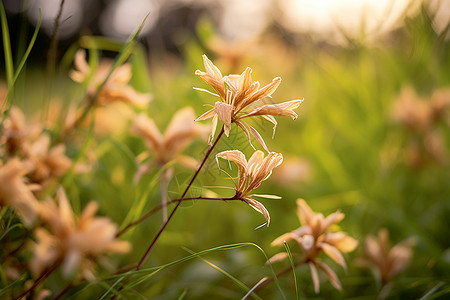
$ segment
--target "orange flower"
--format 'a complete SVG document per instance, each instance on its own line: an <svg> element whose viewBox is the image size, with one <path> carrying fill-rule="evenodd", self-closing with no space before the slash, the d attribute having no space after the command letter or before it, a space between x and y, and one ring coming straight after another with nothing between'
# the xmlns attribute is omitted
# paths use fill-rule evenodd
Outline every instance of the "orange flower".
<svg viewBox="0 0 450 300"><path fill-rule="evenodd" d="M59 189L57 194L59 203L58 207L53 201L49 200L40 205L40 213L49 230L40 227L35 230L37 239L37 243L34 248L34 255L30 263L31 269L33 273L38 275L48 267L60 260L62 261L62 270L65 277L72 275L76 269L80 268L84 277L88 279L95 279L92 272L93 263L98 257L108 253L127 253L130 249L130 244L125 241L120 241L115 238L118 227L105 217L95 217L98 206L94 201L87 205L79 218L75 218L73 211L63 189Z"/></svg>
<svg viewBox="0 0 450 300"><path fill-rule="evenodd" d="M258 81L253 81L251 77L252 69L248 67L241 75L237 75L233 74L223 77L219 69L208 59L206 55L202 55L206 72L198 70L194 73L213 87L221 101L217 101L212 109L206 112L196 119L196 121L204 120L212 118L212 123L211 134L209 142L211 143L216 129L218 120L223 121L225 133L228 137L231 127L231 123L236 123L244 132L250 143L250 134L254 136L266 151L270 152L261 136L255 128L243 122L242 119L253 116L261 116L270 122L274 125L273 129L275 134L277 122L273 116L291 116L294 120L298 116L293 110L297 108L304 100L294 100L278 104L258 106L257 101L272 95L279 85L281 81L280 77L273 78L272 82L261 88ZM244 109L251 105L256 106L250 113L246 113Z"/></svg>
<svg viewBox="0 0 450 300"><path fill-rule="evenodd" d="M337 276L333 270L326 264L320 261L318 257L322 251L345 269L347 268L344 258L341 252L350 252L354 250L358 244L358 241L343 232L330 232L330 228L333 224L337 224L343 219L345 215L338 211L330 215L325 218L322 213L314 213L302 198L297 200L298 209L297 213L302 226L296 230L285 234L272 241L272 245L283 245L284 241L296 240L305 253L305 263L308 263L311 271L315 292L318 293L320 286L316 265L323 271L335 288L341 291L341 285ZM287 257L287 253L280 253L271 258L271 262Z"/></svg>
<svg viewBox="0 0 450 300"><path fill-rule="evenodd" d="M151 99L150 94L145 94L139 93L130 86L129 82L132 76L131 66L128 62L115 69L104 86L102 88L98 96L97 101L98 105L104 105L113 101L121 101L133 104L134 106L145 108ZM113 66L112 61L102 60L93 74L88 86L88 94L91 98L94 96L98 88L107 77ZM76 52L74 63L76 68L70 72L70 77L75 81L80 83L85 81L91 74L92 70L86 61L85 53L82 49Z"/></svg>
<svg viewBox="0 0 450 300"><path fill-rule="evenodd" d="M13 158L3 165L0 164L0 206L8 205L15 209L25 225L28 226L32 225L36 219L38 212L38 202L28 186L24 183L23 176L31 170L32 166L29 162L21 162L18 158Z"/></svg>
<svg viewBox="0 0 450 300"><path fill-rule="evenodd" d="M236 193L234 197L243 201L265 216L268 227L270 223L270 217L269 213L263 204L253 199L254 196L268 198L279 199L279 196L250 194L254 188L255 189L265 180L271 175L273 169L281 164L284 158L281 153L270 152L264 159L264 152L257 150L251 157L247 163L247 161L243 153L238 150L230 150L216 154L216 160L220 157L234 162L238 167L238 184L235 183L235 189Z"/></svg>
<svg viewBox="0 0 450 300"><path fill-rule="evenodd" d="M405 269L408 265L412 257L412 247L415 243L415 239L413 238L408 239L390 248L389 245L389 232L385 229L381 229L378 233L377 238L370 236L366 237L365 250L369 263L375 266L383 283L387 283L389 281L396 275Z"/></svg>

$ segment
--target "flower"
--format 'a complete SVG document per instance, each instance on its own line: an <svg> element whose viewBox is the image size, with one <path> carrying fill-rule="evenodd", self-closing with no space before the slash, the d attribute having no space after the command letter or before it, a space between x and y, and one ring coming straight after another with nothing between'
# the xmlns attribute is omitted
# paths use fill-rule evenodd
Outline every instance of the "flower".
<svg viewBox="0 0 450 300"><path fill-rule="evenodd" d="M221 101L217 101L212 109L206 112L196 119L196 121L204 120L212 118L212 125L210 138L209 142L211 143L219 120L224 124L224 132L228 137L231 127L231 123L236 123L244 132L251 145L250 134L254 136L267 152L270 152L261 136L255 128L243 122L242 119L253 116L261 116L270 122L274 125L273 130L275 134L277 123L274 116L289 116L296 120L297 115L293 110L299 107L303 100L293 100L277 104L266 105L258 106L248 113L244 111L248 106L257 104L257 101L272 95L279 85L281 81L280 77L273 78L272 82L261 88L258 81L253 81L251 77L252 68L247 67L241 75L237 75L233 74L223 77L219 69L208 59L206 55L202 55L206 72L198 70L194 73L213 87Z"/></svg>
<svg viewBox="0 0 450 300"><path fill-rule="evenodd" d="M151 99L150 94L143 94L136 91L128 84L132 76L131 67L130 63L125 63L114 70L104 86L102 88L98 95L97 102L100 105L104 105L110 102L117 101L121 101L133 104L134 106L145 108ZM96 93L98 88L108 76L113 66L112 61L102 60L93 74L88 86L88 95L92 99ZM80 83L85 81L90 75L92 71L86 60L85 53L82 49L76 52L74 62L76 69L70 72L70 77L75 81Z"/></svg>
<svg viewBox="0 0 450 300"><path fill-rule="evenodd" d="M30 141L38 136L42 130L39 126L31 125L31 126L26 124L25 117L21 110L13 105L10 110L8 115L5 119L3 125L2 136L0 136L0 145L3 145L4 149L0 149L0 155L3 150L7 155L22 154L25 148L29 147ZM1 116L0 119L1 122Z"/></svg>
<svg viewBox="0 0 450 300"><path fill-rule="evenodd" d="M387 283L396 275L404 270L408 265L412 257L412 247L415 243L415 238L410 238L397 244L391 248L389 246L389 234L387 230L383 228L378 233L378 237L368 236L365 241L365 252L368 259L366 264L370 264L375 266L383 283Z"/></svg>
<svg viewBox="0 0 450 300"><path fill-rule="evenodd" d="M271 175L273 169L281 164L284 158L281 153L270 152L264 159L264 153L258 150L253 154L247 162L246 158L243 153L238 150L229 150L221 152L216 155L216 160L218 163L218 158L223 158L234 162L238 167L238 184L235 183L235 190L236 192L234 198L242 200L259 212L263 214L267 221L267 227L270 223L270 217L269 213L263 204L253 199L254 196L279 199L279 196L250 194L254 188L255 189L265 180Z"/></svg>
<svg viewBox="0 0 450 300"><path fill-rule="evenodd" d="M408 144L405 150L406 154L400 153L402 159L406 158L406 163L413 167L421 167L429 162L435 162L442 164L448 162L448 155L443 137L438 126L440 122L444 123L447 128L450 123L449 113L450 103L450 89L436 89L428 99L421 99L411 87L404 87L399 95L393 105L393 120L407 130L408 138Z"/></svg>
<svg viewBox="0 0 450 300"><path fill-rule="evenodd" d="M23 176L31 170L32 166L30 162L22 162L17 158L13 158L3 165L0 164L0 206L8 205L15 209L25 225L30 226L35 222L38 212L38 202L28 186L24 182Z"/></svg>
<svg viewBox="0 0 450 300"><path fill-rule="evenodd" d="M60 144L50 147L50 137L46 134L42 134L26 151L26 158L33 164L33 168L29 176L32 181L41 185L46 186L54 181L66 173L70 169L72 162L65 154L65 144Z"/></svg>
<svg viewBox="0 0 450 300"><path fill-rule="evenodd" d="M130 244L126 241L121 241L116 239L117 225L113 223L106 217L94 217L99 206L94 202L90 202L85 208L79 218L75 217L64 190L60 188L57 193L58 199L58 205L50 199L40 205L39 211L42 218L48 226L48 230L40 227L35 230L37 241L34 247L34 255L30 263L31 270L34 274L38 275L48 267L60 261L62 262L62 267L63 275L67 277L73 274L75 270L80 266L81 272L85 278L90 279L94 278L92 273L93 263L98 257L107 253L127 253L130 249Z"/></svg>
<svg viewBox="0 0 450 300"><path fill-rule="evenodd" d="M320 286L316 267L318 267L323 271L335 288L341 291L341 285L337 276L333 270L326 264L320 261L318 257L322 251L345 269L347 268L344 258L341 252L350 252L354 250L358 244L358 241L343 232L330 232L331 225L339 223L343 219L345 215L338 211L330 215L325 218L322 213L314 213L302 198L297 200L298 209L297 213L302 226L296 230L282 235L272 242L272 246L279 245L283 245L285 241L296 240L303 250L305 255L304 261L309 265L311 271L315 292L318 293ZM271 262L287 257L287 253L280 253L271 258Z"/></svg>
<svg viewBox="0 0 450 300"><path fill-rule="evenodd" d="M195 159L178 154L182 151L190 144L193 138L198 137L203 137L207 134L204 127L194 122L195 116L193 109L189 106L176 112L172 118L163 135L159 130L154 121L146 115L142 113L135 118L130 130L133 133L140 136L144 139L149 150L154 154L157 164L161 167L170 161L175 160L183 165L194 169L198 163Z"/></svg>

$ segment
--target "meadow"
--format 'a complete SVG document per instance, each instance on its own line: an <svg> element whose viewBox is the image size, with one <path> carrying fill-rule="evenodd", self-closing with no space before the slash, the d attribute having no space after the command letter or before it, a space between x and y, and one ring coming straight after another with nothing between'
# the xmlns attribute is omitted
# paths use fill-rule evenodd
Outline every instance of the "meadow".
<svg viewBox="0 0 450 300"><path fill-rule="evenodd" d="M138 38L139 30L124 44L103 37L84 35L58 58L50 56L42 65L26 65L35 37L31 35L20 57L12 53L5 16L2 12L4 67L1 74L0 181L0 297L7 299L108 299L445 299L450 293L450 153L450 57L449 26L439 34L433 29L430 13L424 8L415 16L406 18L404 26L375 43L348 38L347 47L315 43L308 36L287 43L276 31L269 31L257 41L241 46L223 44L207 19L197 24L197 38L188 39L180 50L182 58L146 52Z"/></svg>

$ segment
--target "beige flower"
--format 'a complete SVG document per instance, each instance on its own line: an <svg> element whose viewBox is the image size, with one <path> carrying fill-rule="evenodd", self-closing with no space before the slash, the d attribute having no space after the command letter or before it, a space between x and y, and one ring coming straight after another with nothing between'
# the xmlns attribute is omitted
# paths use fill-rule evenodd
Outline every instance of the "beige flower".
<svg viewBox="0 0 450 300"><path fill-rule="evenodd" d="M408 144L400 155L402 160L406 158L406 163L413 167L421 167L429 162L436 162L442 164L448 162L448 155L442 135L437 125L442 121L446 126L450 125L449 111L450 105L450 90L446 89L438 89L434 91L429 99L421 99L411 87L404 87L394 103L393 108L393 118L395 122L407 129Z"/></svg>
<svg viewBox="0 0 450 300"><path fill-rule="evenodd" d="M22 154L25 148L29 147L30 141L38 136L42 130L39 126L29 125L26 124L25 117L21 110L14 106L11 108L7 117L4 121L3 124L2 136L0 136L0 145L5 148L3 149L7 155ZM0 155L2 151L0 148ZM1 116L0 119L1 122Z"/></svg>
<svg viewBox="0 0 450 300"><path fill-rule="evenodd" d="M261 88L258 81L253 81L251 77L252 69L248 67L240 76L234 74L223 77L219 69L203 54L203 59L206 72L198 70L194 73L208 84L212 86L217 93L216 96L220 97L220 101L216 102L213 108L206 112L196 119L196 121L204 120L212 118L212 123L211 134L209 142L211 143L216 129L218 120L223 121L225 134L228 136L231 128L231 123L236 123L244 132L250 143L250 134L255 137L265 150L269 152L265 143L261 136L255 128L243 122L242 119L253 116L261 116L273 124L274 134L277 122L273 116L289 116L296 120L297 115L293 110L297 108L304 100L294 100L278 104L258 106L257 102L259 100L271 96L281 82L281 77L275 77L272 82ZM258 107L247 113L244 109L251 105Z"/></svg>
<svg viewBox="0 0 450 300"><path fill-rule="evenodd" d="M195 114L191 107L186 107L175 113L163 135L159 130L154 121L144 114L140 114L135 118L130 131L135 134L140 136L144 139L149 151L144 152L144 157L154 155L154 160L159 168L162 168L171 161L175 161L189 168L194 169L198 166L198 161L191 157L179 154L191 144L193 139L197 137L206 138L207 132L207 128L194 122ZM173 167L169 167L164 170L161 175L161 199L163 207L163 217L165 221L167 217L167 213L166 202L167 204L166 185L167 181L171 178L173 171ZM151 163L141 164L135 177L135 181L139 180L142 175L150 170Z"/></svg>
<svg viewBox="0 0 450 300"><path fill-rule="evenodd" d="M33 164L33 168L29 175L30 179L35 183L45 186L55 181L55 180L63 175L70 169L72 162L65 154L65 144L60 144L50 147L50 137L46 134L42 134L26 151L26 158Z"/></svg>
<svg viewBox="0 0 450 300"><path fill-rule="evenodd" d="M235 182L235 189L236 193L234 197L243 201L259 212L263 214L267 221L267 227L270 223L270 217L269 213L263 204L253 199L253 197L273 198L277 199L281 198L277 196L267 195L250 194L254 188L255 189L265 180L271 175L273 169L281 164L284 158L281 153L270 152L264 159L264 153L258 150L253 154L247 162L245 155L238 150L230 150L228 151L221 152L216 155L216 161L219 157L234 162L238 167L238 180L237 185Z"/></svg>
<svg viewBox="0 0 450 300"><path fill-rule="evenodd" d="M316 267L318 267L323 271L335 288L341 291L341 285L337 276L332 269L318 258L319 254L323 252L345 269L347 268L344 258L341 252L350 252L354 250L358 244L358 241L343 232L330 232L331 225L339 223L343 219L345 215L338 211L330 215L325 218L322 213L314 213L302 198L297 200L298 209L297 213L302 226L296 230L285 234L272 241L272 245L283 245L284 241L296 240L305 253L305 263L308 263L311 271L315 292L318 293L320 286ZM287 257L287 253L282 253L271 258L271 262Z"/></svg>
<svg viewBox="0 0 450 300"><path fill-rule="evenodd" d="M57 194L58 198L58 206L53 200L48 200L40 205L40 214L46 225L48 225L48 230L41 227L35 230L37 242L34 248L34 255L30 263L31 270L35 275L39 275L43 270L60 261L62 262L62 267L63 275L67 277L74 274L75 270L79 268L83 276L88 279L93 279L93 267L96 258L108 253L127 253L130 249L130 244L126 241L120 241L115 238L118 226L105 217L95 217L98 206L94 201L87 205L79 218L75 217L67 197L62 189L59 189Z"/></svg>
<svg viewBox="0 0 450 300"><path fill-rule="evenodd" d="M130 131L135 134L140 136L144 139L147 146L154 156L156 161L159 166L163 166L170 161L175 160L183 165L192 168L197 167L197 161L193 158L181 155L180 154L192 141L196 137L206 137L206 131L204 127L194 122L195 116L193 109L190 107L186 107L175 113L163 135L159 130L154 121L144 114L140 114L135 118Z"/></svg>
<svg viewBox="0 0 450 300"><path fill-rule="evenodd" d="M25 225L28 226L32 225L36 219L38 212L38 202L28 186L24 183L23 176L32 169L32 165L28 162L22 162L17 158L13 158L3 165L0 164L0 206L8 205L15 209Z"/></svg>
<svg viewBox="0 0 450 300"><path fill-rule="evenodd" d="M150 94L145 94L139 93L128 84L132 76L131 66L128 62L115 69L98 95L97 104L102 105L115 101L121 101L133 104L134 106L145 108L151 99ZM113 62L108 60L102 60L93 74L88 86L88 95L92 100L98 88L107 77L113 66ZM91 69L86 60L85 53L82 49L76 52L74 63L76 68L70 72L70 77L75 81L80 83L85 81L91 74Z"/></svg>
<svg viewBox="0 0 450 300"><path fill-rule="evenodd" d="M389 232L385 229L381 229L378 233L378 237L369 236L366 238L365 245L365 252L368 259L368 263L375 266L383 283L387 283L396 275L406 269L412 257L412 248L415 243L415 238L410 238L390 248L389 243Z"/></svg>

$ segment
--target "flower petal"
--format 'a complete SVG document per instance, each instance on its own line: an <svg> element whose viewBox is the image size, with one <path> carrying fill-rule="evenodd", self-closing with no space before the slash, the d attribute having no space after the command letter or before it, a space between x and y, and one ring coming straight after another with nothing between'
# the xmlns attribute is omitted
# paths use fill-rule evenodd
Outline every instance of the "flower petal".
<svg viewBox="0 0 450 300"><path fill-rule="evenodd" d="M317 266L324 271L325 274L328 278L334 287L340 291L342 290L342 287L340 282L337 276L333 270L327 265L323 263L319 262L317 262Z"/></svg>
<svg viewBox="0 0 450 300"><path fill-rule="evenodd" d="M236 110L237 112L254 102L263 98L271 95L277 88L281 82L281 78L277 77L272 80L272 82L263 87L252 94L245 97L245 99L237 105Z"/></svg>
<svg viewBox="0 0 450 300"><path fill-rule="evenodd" d="M255 138L262 146L267 152L270 152L263 139L259 133L256 129L249 125L248 125L250 132Z"/></svg>
<svg viewBox="0 0 450 300"><path fill-rule="evenodd" d="M247 197L243 199L246 203L256 210L262 214L263 214L267 221L267 227L269 227L270 223L270 216L268 211L264 206L263 204L253 199Z"/></svg>
<svg viewBox="0 0 450 300"><path fill-rule="evenodd" d="M284 259L288 257L288 253L284 252L280 252L282 253L278 253L271 257L269 260L270 263L276 262Z"/></svg>
<svg viewBox="0 0 450 300"><path fill-rule="evenodd" d="M195 121L200 121L205 120L211 118L215 115L216 115L216 113L214 109L212 109L208 111L202 114L202 115L195 119Z"/></svg>
<svg viewBox="0 0 450 300"><path fill-rule="evenodd" d="M343 256L337 248L333 246L326 243L319 243L317 246L323 250L328 256L344 268L344 270L347 270L347 268L345 260Z"/></svg>
<svg viewBox="0 0 450 300"><path fill-rule="evenodd" d="M287 233L286 233L277 238L273 241L271 243L272 246L283 245L285 240L286 241L287 241L295 239L295 237L293 233L291 232Z"/></svg>
<svg viewBox="0 0 450 300"><path fill-rule="evenodd" d="M290 101L285 102L278 104L264 105L241 117L242 118L261 115L268 115L285 116L289 116L294 120L299 116L292 110L298 108L299 106L303 101L304 100L292 100Z"/></svg>
<svg viewBox="0 0 450 300"><path fill-rule="evenodd" d="M232 105L221 102L219 101L215 103L215 105L214 109L219 118L222 122L224 124L224 128L226 136L229 136L229 134L231 126L231 121L232 113L234 108Z"/></svg>
<svg viewBox="0 0 450 300"><path fill-rule="evenodd" d="M320 290L320 283L318 274L317 269L314 263L313 262L309 262L308 264L310 269L315 293L318 294Z"/></svg>
<svg viewBox="0 0 450 300"><path fill-rule="evenodd" d="M232 161L238 166L238 177L239 179L238 186L241 186L245 180L245 178L247 171L247 167L248 165L245 156L241 151L237 150L227 150L229 151L224 151L217 154L216 155L216 160L218 164L218 157Z"/></svg>
<svg viewBox="0 0 450 300"><path fill-rule="evenodd" d="M253 150L256 150L252 143L251 144L251 140L250 135L248 130L245 126L245 123L242 122L238 120L236 120L235 123L236 124L241 128L246 136L247 139L249 143Z"/></svg>
<svg viewBox="0 0 450 300"><path fill-rule="evenodd" d="M298 211L297 209L297 214L302 225L309 225L311 221L314 214L314 213L311 209L303 199L298 199L297 201Z"/></svg>

